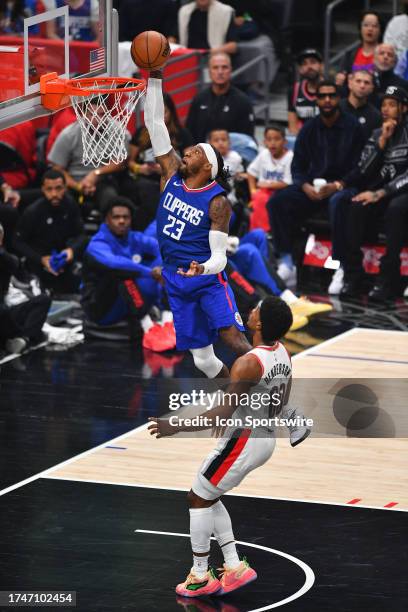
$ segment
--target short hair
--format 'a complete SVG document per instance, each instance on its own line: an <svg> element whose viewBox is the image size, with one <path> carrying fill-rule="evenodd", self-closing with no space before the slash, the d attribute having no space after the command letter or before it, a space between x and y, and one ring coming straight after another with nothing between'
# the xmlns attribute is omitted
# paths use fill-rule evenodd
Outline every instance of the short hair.
<svg viewBox="0 0 408 612"><path fill-rule="evenodd" d="M364 68L360 68L362 69L356 69L356 70L349 73L349 76L352 77L356 75L357 73L361 73L371 78L372 83L374 83L374 74L368 70Z"/></svg>
<svg viewBox="0 0 408 612"><path fill-rule="evenodd" d="M122 196L114 196L108 200L103 208L102 213L104 220L112 210L116 207L126 207L130 212L132 219L136 211L135 207L130 199Z"/></svg>
<svg viewBox="0 0 408 612"><path fill-rule="evenodd" d="M56 169L48 169L43 175L41 181L41 186L43 186L46 179L47 180L55 180L60 178L62 179L64 184L66 184L66 182L65 175L60 171Z"/></svg>
<svg viewBox="0 0 408 612"><path fill-rule="evenodd" d="M333 80L329 79L324 79L318 83L316 90L316 94L318 94L321 88L324 87L330 87L334 89L335 89L337 96L340 96L340 92L339 88Z"/></svg>
<svg viewBox="0 0 408 612"><path fill-rule="evenodd" d="M222 131L227 133L228 138L230 138L228 129L223 127L214 127L216 128L212 128L207 134L207 141L209 140L214 132Z"/></svg>
<svg viewBox="0 0 408 612"><path fill-rule="evenodd" d="M218 56L222 56L227 59L231 67L232 65L232 63L231 58L229 54L223 51L219 51L211 54L208 60L208 66L210 66L211 62L214 58Z"/></svg>
<svg viewBox="0 0 408 612"><path fill-rule="evenodd" d="M261 334L264 341L269 342L273 342L278 340L284 336L289 330L293 322L293 316L290 307L280 298L276 296L267 296L262 302L260 308Z"/></svg>
<svg viewBox="0 0 408 612"><path fill-rule="evenodd" d="M266 136L267 132L271 130L278 132L284 139L286 136L285 129L282 127L276 124L269 124L271 125L267 125L264 130L264 136Z"/></svg>

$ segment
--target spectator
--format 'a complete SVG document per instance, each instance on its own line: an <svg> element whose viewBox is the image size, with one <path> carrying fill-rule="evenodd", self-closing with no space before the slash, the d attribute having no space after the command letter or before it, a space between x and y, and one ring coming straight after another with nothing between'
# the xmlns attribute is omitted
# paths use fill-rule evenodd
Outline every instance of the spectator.
<svg viewBox="0 0 408 612"><path fill-rule="evenodd" d="M268 201L268 207L274 240L281 257L278 273L289 286L296 282L296 270L293 259L294 240L302 222L314 213L330 210L330 216L332 221L339 200L343 197L342 193L348 181L348 175L357 165L364 142L362 130L357 120L349 114L342 113L339 107L340 98L338 88L332 81L324 80L319 83L317 91L317 99L320 115L309 121L302 128L297 138L291 170L294 184L281 190ZM343 246L344 234L333 234L333 251ZM318 178L328 181L318 192L313 185L313 181Z"/></svg>
<svg viewBox="0 0 408 612"><path fill-rule="evenodd" d="M408 81L408 48L401 56L395 69L395 73L399 76Z"/></svg>
<svg viewBox="0 0 408 612"><path fill-rule="evenodd" d="M402 0L402 6L404 13L394 16L388 23L384 35L384 42L393 46L399 58L407 51L408 47L408 0Z"/></svg>
<svg viewBox="0 0 408 612"><path fill-rule="evenodd" d="M88 245L84 259L83 278L84 285L82 302L85 311L90 320L103 327L125 320L129 321L132 330L136 321L140 323L144 332L143 347L161 351L175 348L175 335L171 314L167 309L163 314L162 325L154 324L148 312L153 304L163 310L165 298L161 277L161 261L157 239L131 230L132 216L134 212L133 204L127 198L115 197L109 201L104 212L105 221Z"/></svg>
<svg viewBox="0 0 408 612"><path fill-rule="evenodd" d="M132 229L144 230L155 216L160 194L160 168L155 160L148 132L145 126L141 126L136 132L130 142L128 166L129 173L121 184L121 193L132 200L134 204L138 206L138 212L134 221L137 225ZM165 111L164 119L170 135L172 146L182 158L185 149L193 145L194 141L188 129L181 126L175 105L170 95L164 92L163 96Z"/></svg>
<svg viewBox="0 0 408 612"><path fill-rule="evenodd" d="M57 137L61 132L64 128L76 121L76 116L75 111L72 106L70 106L54 113L51 117L51 127L46 141L45 154L45 158L48 159L48 156Z"/></svg>
<svg viewBox="0 0 408 612"><path fill-rule="evenodd" d="M365 69L372 72L374 69L374 55L375 49L381 40L382 34L382 24L379 14L374 11L369 10L362 13L359 22L359 29L362 45L355 51L349 51L344 57L340 71L336 76L336 83L339 87L345 84L347 75L357 70Z"/></svg>
<svg viewBox="0 0 408 612"><path fill-rule="evenodd" d="M36 138L34 126L32 121L27 121L17 124L11 127L0 131L0 142L4 142L17 151L21 158L25 168L9 171L3 171L2 175L5 181L15 189L21 189L29 187L36 177Z"/></svg>
<svg viewBox="0 0 408 612"><path fill-rule="evenodd" d="M227 181L230 189L228 193L228 198L233 208L230 224L230 228L235 227L239 228L243 220L243 207L246 206L247 199L243 202L239 202L240 193L245 197L246 193L242 193L247 190L241 188L246 184L246 176L244 172L244 167L243 160L240 154L231 149L230 137L228 131L220 129L213 129L208 136L208 141L221 155L224 162L224 166L227 170L229 174Z"/></svg>
<svg viewBox="0 0 408 612"><path fill-rule="evenodd" d="M348 97L340 101L340 109L355 116L358 120L363 130L365 142L367 141L373 130L381 125L381 115L378 109L372 104L368 102L368 98L374 92L374 79L372 74L366 70L358 70L348 75L348 84L349 92Z"/></svg>
<svg viewBox="0 0 408 612"><path fill-rule="evenodd" d="M24 19L34 15L37 13L37 5L36 0L0 0L0 34L13 35L23 34L24 30ZM30 35L39 34L39 25L30 27Z"/></svg>
<svg viewBox="0 0 408 612"><path fill-rule="evenodd" d="M229 134L227 130L223 129L213 129L208 135L208 141L213 147L219 151L224 161L224 165L230 174L232 178L234 178L244 172L243 160L240 154L230 148L231 146Z"/></svg>
<svg viewBox="0 0 408 612"><path fill-rule="evenodd" d="M83 227L78 207L75 203L66 193L66 185L64 176L61 172L54 170L49 170L43 175L42 182L43 197L38 200L26 209L18 222L14 239L14 246L17 252L26 257L28 269L38 276L43 287L51 289L61 293L74 293L78 291L80 282L79 276L74 273L74 265L80 258L86 243L86 238L83 232Z"/></svg>
<svg viewBox="0 0 408 612"><path fill-rule="evenodd" d="M209 70L211 85L199 93L193 100L189 112L186 125L192 135L195 142L199 141L204 142L211 129L222 128L230 132L238 130L253 137L254 133L254 115L252 106L248 97L231 83L231 60L227 53L216 53L209 58Z"/></svg>
<svg viewBox="0 0 408 612"><path fill-rule="evenodd" d="M223 53L234 54L237 50L237 33L234 21L234 10L229 6L222 3L217 0L194 0L196 1L185 5L180 8L178 14L178 36L179 42L182 46L195 49L211 49L211 53L225 52Z"/></svg>
<svg viewBox="0 0 408 612"><path fill-rule="evenodd" d="M291 165L293 157L293 152L287 150L284 130L277 126L267 126L264 132L264 144L266 148L260 152L253 162L249 166L247 171L251 200L250 205L252 209L250 224L250 229L262 228L266 231L270 231L270 227L266 204L275 191L283 189L292 183L291 170Z"/></svg>
<svg viewBox="0 0 408 612"><path fill-rule="evenodd" d="M119 14L119 41L131 41L139 34L144 31L152 30L159 31L169 38L174 41L177 35L177 3L173 0L149 0L147 11L146 6L146 0L121 0Z"/></svg>
<svg viewBox="0 0 408 612"><path fill-rule="evenodd" d="M277 273L273 264L274 259L270 251L266 234L262 229L254 229L240 239L229 235L227 248L228 262L229 266L236 270L252 283L256 284L269 294L278 296L286 302L292 310L293 323L289 331L295 331L307 325L309 317L331 311L333 306L322 302L313 302L304 297L297 297L286 285ZM233 272L229 271L229 277L233 276Z"/></svg>
<svg viewBox="0 0 408 612"><path fill-rule="evenodd" d="M6 247L11 249L14 230L19 216L17 208L20 202L20 194L16 191L4 180L3 176L0 175L0 224L4 227L5 243Z"/></svg>
<svg viewBox="0 0 408 612"><path fill-rule="evenodd" d="M408 87L408 82L393 72L397 62L397 56L394 47L389 44L382 43L375 48L375 68L374 72L375 90L378 106L381 106L381 99L378 94L384 94L389 86L393 86L402 87L403 89Z"/></svg>
<svg viewBox="0 0 408 612"><path fill-rule="evenodd" d="M93 41L98 39L99 31L99 4L98 0L42 0L46 10L48 11L68 5L69 13L69 40ZM65 26L63 17L56 20L50 20L50 25L47 33L49 38L64 38L64 30Z"/></svg>
<svg viewBox="0 0 408 612"><path fill-rule="evenodd" d="M323 60L321 54L315 49L308 48L300 52L297 57L297 62L299 78L288 91L288 129L290 134L297 135L302 126L306 120L315 117L319 111L316 102L316 94L318 83L322 79L323 69Z"/></svg>
<svg viewBox="0 0 408 612"><path fill-rule="evenodd" d="M67 126L57 137L48 155L48 160L54 168L64 174L67 186L76 197L79 203L85 204L86 213L91 208L102 208L107 200L119 192L121 175L125 168L125 164L117 164L111 163L92 168L83 164L83 156L82 133L79 122L74 122ZM95 102L87 113L87 117L92 121L93 129L98 132L99 137L103 137L103 124L97 119L103 112Z"/></svg>
<svg viewBox="0 0 408 612"><path fill-rule="evenodd" d="M343 295L359 295L362 291L362 281L363 275L361 247L364 243L364 237L377 225L379 216L385 214L386 252L381 259L379 280L368 296L373 300L382 301L401 295L400 254L408 228L408 161L407 157L408 139L408 127L406 120L408 105L408 95L406 91L396 86L390 86L386 91L382 101L381 110L383 120L382 127L374 131L362 154L359 173L364 190L354 197L349 207L347 230L347 244Z"/></svg>
<svg viewBox="0 0 408 612"><path fill-rule="evenodd" d="M0 343L4 344L9 353L20 353L27 348L30 343L36 344L44 338L41 331L46 320L51 301L47 295L43 294L34 297L29 297L19 304L13 305L7 305L7 298L11 276L19 272L20 264L18 257L7 252L4 246L4 230L0 224Z"/></svg>

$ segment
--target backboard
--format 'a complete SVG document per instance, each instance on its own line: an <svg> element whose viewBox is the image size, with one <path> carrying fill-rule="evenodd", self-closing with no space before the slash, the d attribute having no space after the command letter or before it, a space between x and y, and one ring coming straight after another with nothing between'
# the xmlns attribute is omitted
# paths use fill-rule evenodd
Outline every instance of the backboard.
<svg viewBox="0 0 408 612"><path fill-rule="evenodd" d="M0 129L37 117L51 113L42 107L40 100L40 76L54 71L62 78L101 76L111 76L117 69L118 27L117 12L112 9L112 0L26 0L25 5L32 8L32 15L28 15L31 9L25 8L25 14L20 17L12 17L0 20Z"/></svg>

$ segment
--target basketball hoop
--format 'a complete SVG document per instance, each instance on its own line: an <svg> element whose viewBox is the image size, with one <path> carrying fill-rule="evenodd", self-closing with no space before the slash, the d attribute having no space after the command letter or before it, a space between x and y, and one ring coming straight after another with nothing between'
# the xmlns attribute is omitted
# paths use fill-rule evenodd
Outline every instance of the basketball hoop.
<svg viewBox="0 0 408 612"><path fill-rule="evenodd" d="M146 91L146 82L140 79L113 77L96 77L64 80L57 77L57 72L41 76L40 83L40 89L43 106L51 110L57 110L64 107L71 102L81 129L83 149L83 164L97 167L104 164L114 163L119 164L127 158L126 135L128 122L139 100Z"/></svg>

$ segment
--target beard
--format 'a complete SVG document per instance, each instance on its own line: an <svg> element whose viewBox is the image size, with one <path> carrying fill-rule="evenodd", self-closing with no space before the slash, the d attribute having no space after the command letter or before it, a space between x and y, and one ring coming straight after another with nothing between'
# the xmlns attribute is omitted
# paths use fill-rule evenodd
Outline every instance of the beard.
<svg viewBox="0 0 408 612"><path fill-rule="evenodd" d="M320 113L323 117L327 117L328 118L332 117L337 113L338 109L337 105L336 107L331 108L330 110L320 109Z"/></svg>
<svg viewBox="0 0 408 612"><path fill-rule="evenodd" d="M179 168L179 174L180 174L182 178L187 178L188 174L187 167L186 165L182 163Z"/></svg>
<svg viewBox="0 0 408 612"><path fill-rule="evenodd" d="M306 73L304 78L309 81L315 81L319 79L319 72L315 70L311 70Z"/></svg>

